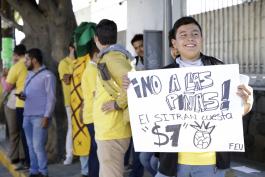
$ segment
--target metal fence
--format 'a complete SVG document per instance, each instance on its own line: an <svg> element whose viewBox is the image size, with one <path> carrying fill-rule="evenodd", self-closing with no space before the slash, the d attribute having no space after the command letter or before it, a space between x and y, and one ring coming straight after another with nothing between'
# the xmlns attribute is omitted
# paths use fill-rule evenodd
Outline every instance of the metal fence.
<svg viewBox="0 0 265 177"><path fill-rule="evenodd" d="M209 8L202 8L200 14L193 15L202 26L204 39L203 52L206 54L218 57L226 63L240 63L240 72L248 74L265 74L265 24L265 0L244 0L246 1L239 0L201 0L201 2L212 1L219 3L220 4L217 6L212 5L213 9ZM189 1L187 1L187 12L191 11L192 8L188 6ZM226 6L221 5L226 1L227 2ZM199 0L193 0L194 2Z"/></svg>

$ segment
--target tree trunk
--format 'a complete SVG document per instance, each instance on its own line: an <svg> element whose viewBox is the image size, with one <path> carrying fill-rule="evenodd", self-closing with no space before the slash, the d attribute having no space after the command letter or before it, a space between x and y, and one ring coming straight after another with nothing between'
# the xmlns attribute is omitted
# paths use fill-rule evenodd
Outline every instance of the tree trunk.
<svg viewBox="0 0 265 177"><path fill-rule="evenodd" d="M65 149L65 132L67 125L67 120L64 107L61 85L58 75L57 69L58 63L67 53L68 45L72 37L72 33L76 26L76 22L72 7L71 0L66 0L62 1L56 0L39 0L39 4L36 4L35 0L25 0L21 1L11 0L7 0L12 7L19 12L23 20L23 31L25 34L25 38L22 42L26 45L27 49L34 48L38 48L42 50L44 58L44 63L57 77L57 99L54 118L49 129L49 136L46 148L48 152L49 159L54 160L61 159Z"/></svg>
<svg viewBox="0 0 265 177"><path fill-rule="evenodd" d="M0 8L3 13L7 18L12 19L14 18L14 12L9 5L5 0L4 0L0 2ZM14 29L11 27L5 27L5 25L2 27L1 25L1 33L0 42L1 44L0 51L2 51L2 38L14 38ZM4 109L3 111L4 106L2 105L0 105L1 106L0 111L0 123L5 122L5 118ZM3 66L3 64L1 68L0 66L0 72L2 72ZM1 56L1 59L3 63L3 56ZM1 19L0 17L0 21L1 23Z"/></svg>

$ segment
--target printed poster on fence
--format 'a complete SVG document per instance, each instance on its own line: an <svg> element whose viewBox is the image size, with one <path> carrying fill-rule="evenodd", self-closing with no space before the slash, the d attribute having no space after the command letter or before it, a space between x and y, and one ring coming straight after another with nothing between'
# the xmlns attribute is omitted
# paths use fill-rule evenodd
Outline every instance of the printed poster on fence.
<svg viewBox="0 0 265 177"><path fill-rule="evenodd" d="M128 91L128 102L134 145L136 151L151 152L195 152L218 151L244 151L244 145L242 121L242 117L243 109L240 97L236 94L239 83L239 67L236 63L231 65L224 65L167 69L131 72L128 75L131 82Z"/></svg>

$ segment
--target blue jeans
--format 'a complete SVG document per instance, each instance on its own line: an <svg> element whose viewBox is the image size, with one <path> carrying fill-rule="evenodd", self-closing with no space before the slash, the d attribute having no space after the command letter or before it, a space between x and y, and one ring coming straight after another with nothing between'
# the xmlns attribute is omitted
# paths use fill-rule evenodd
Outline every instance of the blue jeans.
<svg viewBox="0 0 265 177"><path fill-rule="evenodd" d="M216 166L214 165L184 165L178 164L176 168L177 170L177 177L225 177L226 170L224 170L216 169ZM154 176L157 177L171 177L169 176L163 175L162 173L156 172L158 173Z"/></svg>
<svg viewBox="0 0 265 177"><path fill-rule="evenodd" d="M153 177L175 177L173 176L167 176L163 174L158 171L159 169L160 162L158 160L157 165L157 172L155 176ZM157 157L156 159L158 159Z"/></svg>
<svg viewBox="0 0 265 177"><path fill-rule="evenodd" d="M99 163L97 155L97 145L95 139L95 137L94 124L88 124L87 126L91 139L91 146L89 156L89 177L98 177L99 175Z"/></svg>
<svg viewBox="0 0 265 177"><path fill-rule="evenodd" d="M47 141L48 133L48 129L46 128L42 128L42 117L38 116L25 116L24 119L23 123L23 127L25 134L29 151L30 161L30 174L36 174L40 173L44 175L48 175L47 160L47 155L45 149L45 145Z"/></svg>
<svg viewBox="0 0 265 177"><path fill-rule="evenodd" d="M80 159L81 169L81 174L84 175L88 175L89 174L89 170L88 166L89 158L88 156L80 156L79 159Z"/></svg>
<svg viewBox="0 0 265 177"><path fill-rule="evenodd" d="M178 164L177 167L177 176L180 177L225 177L225 174L226 170L222 170L216 169L216 166L214 165L186 165Z"/></svg>
<svg viewBox="0 0 265 177"><path fill-rule="evenodd" d="M153 154L150 160L150 162L151 168L157 172L158 171L158 167L159 161L158 157L157 157Z"/></svg>
<svg viewBox="0 0 265 177"><path fill-rule="evenodd" d="M140 161L142 164L146 169L152 176L155 176L156 172L151 166L151 159L154 154L153 152L141 152L140 155Z"/></svg>
<svg viewBox="0 0 265 177"><path fill-rule="evenodd" d="M173 176L168 176L161 174L163 173L157 172L158 173L154 176L157 177L175 177Z"/></svg>

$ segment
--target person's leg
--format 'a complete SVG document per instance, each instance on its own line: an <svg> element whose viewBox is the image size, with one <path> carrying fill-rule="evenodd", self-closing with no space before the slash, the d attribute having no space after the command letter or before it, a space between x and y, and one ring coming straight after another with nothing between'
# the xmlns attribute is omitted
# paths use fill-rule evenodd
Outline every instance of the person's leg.
<svg viewBox="0 0 265 177"><path fill-rule="evenodd" d="M72 163L73 156L72 151L73 151L72 148L72 124L71 119L72 111L70 106L66 106L65 109L66 107L67 119L67 126L68 124L67 128L66 143L66 158L64 162L64 165L68 165Z"/></svg>
<svg viewBox="0 0 265 177"><path fill-rule="evenodd" d="M33 143L33 147L35 154L36 154L39 168L39 172L43 175L48 175L48 171L47 162L48 161L46 152L45 147L47 141L48 133L48 128L43 128L42 125L42 117L31 117L32 120L31 120L33 128L33 133L32 131L33 136L32 137Z"/></svg>
<svg viewBox="0 0 265 177"><path fill-rule="evenodd" d="M131 138L129 146L125 154L124 159L124 165L125 167L129 167L130 163L130 160L132 148L133 143L132 142L132 138Z"/></svg>
<svg viewBox="0 0 265 177"><path fill-rule="evenodd" d="M16 108L16 113L18 124L20 135L22 141L25 157L25 162L26 166L30 164L29 150L28 149L27 142L25 134L23 127L23 121L24 117L23 116L24 108Z"/></svg>
<svg viewBox="0 0 265 177"><path fill-rule="evenodd" d="M186 165L178 164L176 170L177 168L177 177L191 177L192 166L190 165ZM208 176L204 176L202 177L206 177Z"/></svg>
<svg viewBox="0 0 265 177"><path fill-rule="evenodd" d="M152 156L156 159L152 160L155 162L157 159L156 166L157 171L156 169L157 172L155 176L153 177L175 177L173 176L168 176L163 174L158 171L160 163L158 157L155 157L155 155ZM155 163L153 163L154 166L152 168L154 167L155 169ZM176 168L177 170L177 165Z"/></svg>
<svg viewBox="0 0 265 177"><path fill-rule="evenodd" d="M200 176L209 177L220 177L218 176L217 175L217 170L215 165L195 165L191 166L191 176L194 177L202 177ZM221 176L221 173L220 174Z"/></svg>
<svg viewBox="0 0 265 177"><path fill-rule="evenodd" d="M38 168L39 170L38 164L37 157L33 148L33 126L31 121L31 117L25 117L24 120L23 125L23 129L24 129L27 142L27 146L29 151L30 157L30 169L29 173L32 174L38 174Z"/></svg>
<svg viewBox="0 0 265 177"><path fill-rule="evenodd" d="M156 171L152 169L151 164L150 165L151 158L154 153L150 152L141 152L140 155L140 160L142 164L146 169L152 176L155 176L156 172Z"/></svg>
<svg viewBox="0 0 265 177"><path fill-rule="evenodd" d="M226 170L218 170L215 165L184 165L178 164L177 167L177 176L180 177L215 177L225 177Z"/></svg>
<svg viewBox="0 0 265 177"><path fill-rule="evenodd" d="M133 155L132 170L129 174L129 177L142 177L144 173L144 168L140 161L139 157L140 153L141 152L135 152L133 147L133 153L132 151Z"/></svg>
<svg viewBox="0 0 265 177"><path fill-rule="evenodd" d="M154 177L171 177L171 176L167 176L159 172L158 171ZM172 176L172 177L173 177L174 176Z"/></svg>
<svg viewBox="0 0 265 177"><path fill-rule="evenodd" d="M20 158L19 153L19 144L20 140L19 131L16 118L16 112L14 109L10 109L9 107L5 105L4 108L5 115L6 117L6 121L8 129L9 139L9 146L8 155L12 163L14 163L19 162Z"/></svg>
<svg viewBox="0 0 265 177"><path fill-rule="evenodd" d="M153 154L151 158L150 163L152 169L157 172L158 168L158 161L159 161L158 157L157 157Z"/></svg>
<svg viewBox="0 0 265 177"><path fill-rule="evenodd" d="M88 176L89 172L89 162L88 164L89 160L89 157L87 156L80 156L79 159L80 159L81 169L81 174L85 176Z"/></svg>
<svg viewBox="0 0 265 177"><path fill-rule="evenodd" d="M216 169L215 172L215 176L213 177L225 177L226 175L227 169Z"/></svg>
<svg viewBox="0 0 265 177"><path fill-rule="evenodd" d="M89 156L89 177L98 177L99 175L99 163L97 155L97 145L95 139L94 124L88 124L87 126L91 139L91 146Z"/></svg>
<svg viewBox="0 0 265 177"><path fill-rule="evenodd" d="M96 140L98 146L98 150L97 152L100 165L100 177L123 177L124 167L124 157L125 153L127 150L130 142L130 138L125 138L127 139L109 140Z"/></svg>

